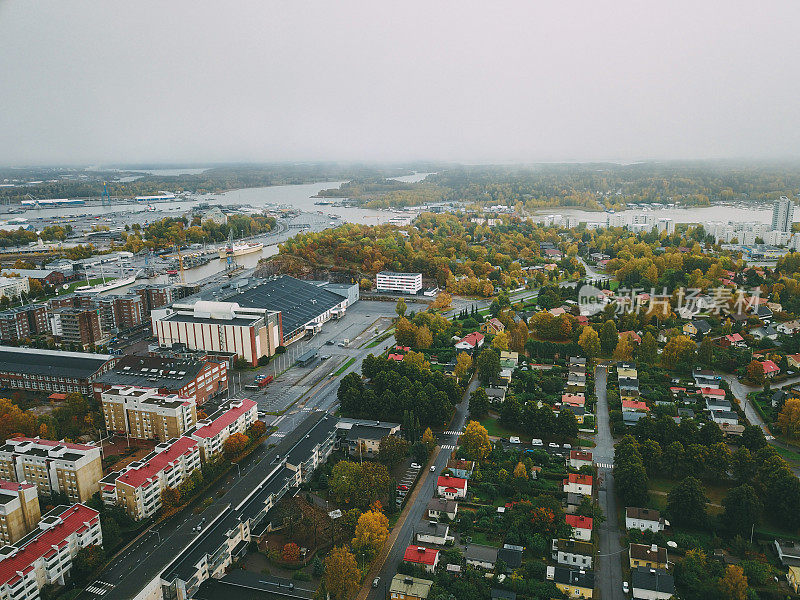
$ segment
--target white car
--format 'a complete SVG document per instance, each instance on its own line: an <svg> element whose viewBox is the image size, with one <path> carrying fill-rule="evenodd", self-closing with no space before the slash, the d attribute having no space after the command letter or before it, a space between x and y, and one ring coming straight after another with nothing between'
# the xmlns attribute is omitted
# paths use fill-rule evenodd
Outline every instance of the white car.
<svg viewBox="0 0 800 600"><path fill-rule="evenodd" d="M541 447L543 446L543 441L540 439L533 438L531 442L532 446L536 446Z"/></svg>
<svg viewBox="0 0 800 600"><path fill-rule="evenodd" d="M436 468L435 464L434 466L433 464L430 468L430 472L435 472Z"/></svg>
<svg viewBox="0 0 800 600"><path fill-rule="evenodd" d="M623 593L628 594L629 592L629 584L627 581L623 581L622 586Z"/></svg>
<svg viewBox="0 0 800 600"><path fill-rule="evenodd" d="M421 465L418 465L420 464L413 462L415 463L411 463L410 467L413 469L421 469Z"/></svg>
<svg viewBox="0 0 800 600"><path fill-rule="evenodd" d="M554 449L558 449L559 447L560 446L556 443L552 442L548 444L549 448Z"/></svg>
<svg viewBox="0 0 800 600"><path fill-rule="evenodd" d="M564 449L572 449L572 448L571 444L567 443L564 443L563 446Z"/></svg>

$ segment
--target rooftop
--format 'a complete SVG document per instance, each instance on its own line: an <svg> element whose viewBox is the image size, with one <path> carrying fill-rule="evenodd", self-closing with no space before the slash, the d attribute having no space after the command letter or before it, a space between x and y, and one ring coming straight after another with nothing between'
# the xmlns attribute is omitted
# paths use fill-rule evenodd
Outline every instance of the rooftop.
<svg viewBox="0 0 800 600"><path fill-rule="evenodd" d="M97 378L98 382L114 385L121 384L142 387L180 389L195 379L206 364L201 361L160 357L140 356L127 355L122 357L111 369Z"/></svg>
<svg viewBox="0 0 800 600"><path fill-rule="evenodd" d="M661 569L651 569L644 567L638 567L631 573L632 588L661 592L666 594L670 594L674 593L674 581L673 576Z"/></svg>
<svg viewBox="0 0 800 600"><path fill-rule="evenodd" d="M215 436L226 427L233 423L239 418L250 410L257 406L257 402L247 399L240 400L231 400L222 405L217 411L208 418L198 423L197 429L192 433L193 437L208 438Z"/></svg>
<svg viewBox="0 0 800 600"><path fill-rule="evenodd" d="M21 348L6 346L0 346L0 372L57 376L79 379L87 379L92 376L114 357L110 355L27 348Z"/></svg>
<svg viewBox="0 0 800 600"><path fill-rule="evenodd" d="M433 566L435 564L439 551L439 550L416 545L409 545L405 551L403 560L406 562L429 565Z"/></svg>
<svg viewBox="0 0 800 600"><path fill-rule="evenodd" d="M167 467L170 463L174 461L197 446L198 442L188 437L181 437L174 441L170 445L141 463L137 461L130 465L132 468L121 475L116 479L121 483L129 485L136 488L141 486Z"/></svg>

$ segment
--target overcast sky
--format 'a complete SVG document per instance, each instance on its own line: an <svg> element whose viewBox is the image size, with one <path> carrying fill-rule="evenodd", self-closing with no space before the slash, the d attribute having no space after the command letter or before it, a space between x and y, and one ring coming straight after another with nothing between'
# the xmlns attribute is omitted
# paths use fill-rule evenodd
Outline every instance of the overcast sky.
<svg viewBox="0 0 800 600"><path fill-rule="evenodd" d="M634 160L655 158L800 157L800 1L564 1L474 2L299 1L57 1L0 0L0 164L242 161L439 159L466 162L523 162L577 160Z"/></svg>

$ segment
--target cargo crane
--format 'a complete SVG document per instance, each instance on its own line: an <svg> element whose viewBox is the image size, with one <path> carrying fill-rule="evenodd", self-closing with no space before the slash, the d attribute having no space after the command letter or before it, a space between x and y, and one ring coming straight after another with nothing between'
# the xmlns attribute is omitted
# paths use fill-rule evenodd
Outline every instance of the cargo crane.
<svg viewBox="0 0 800 600"><path fill-rule="evenodd" d="M110 205L110 196L107 187L107 182L103 182L103 189L101 197L101 204L102 206L106 206Z"/></svg>

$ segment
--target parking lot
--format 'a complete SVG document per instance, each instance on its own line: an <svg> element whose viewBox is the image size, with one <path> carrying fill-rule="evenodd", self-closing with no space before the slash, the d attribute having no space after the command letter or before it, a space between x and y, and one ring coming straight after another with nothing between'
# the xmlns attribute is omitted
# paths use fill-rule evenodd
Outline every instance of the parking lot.
<svg viewBox="0 0 800 600"><path fill-rule="evenodd" d="M401 506L406 496L413 488L415 482L421 470L422 466L412 462L411 465L407 468L405 472L398 482L398 490L397 503L398 507Z"/></svg>

